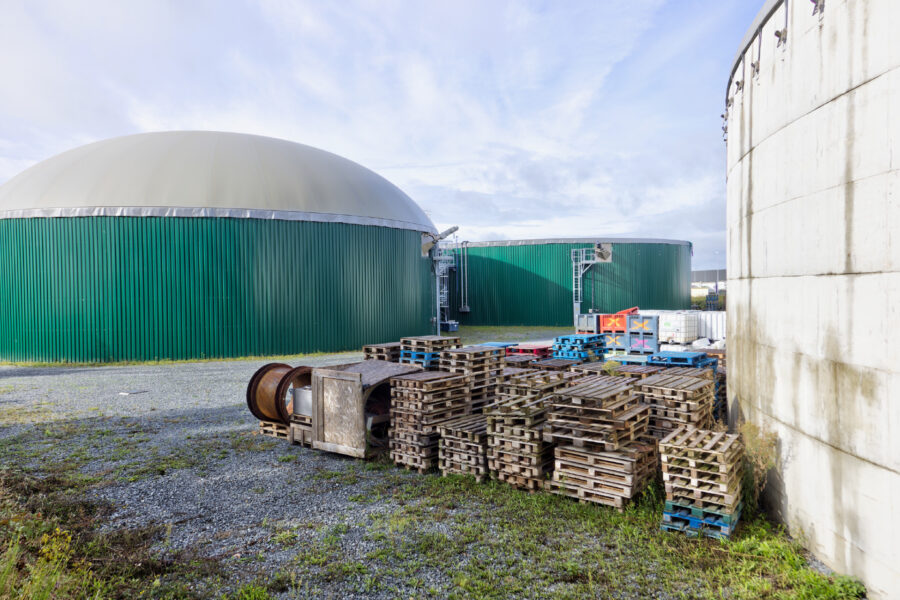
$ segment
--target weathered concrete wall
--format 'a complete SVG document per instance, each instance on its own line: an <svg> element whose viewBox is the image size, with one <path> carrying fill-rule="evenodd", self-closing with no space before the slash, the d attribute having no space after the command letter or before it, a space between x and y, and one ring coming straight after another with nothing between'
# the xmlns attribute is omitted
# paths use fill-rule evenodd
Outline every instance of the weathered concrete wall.
<svg viewBox="0 0 900 600"><path fill-rule="evenodd" d="M822 560L837 571L857 575L868 585L871 598L900 598L900 254L900 0L827 0L821 19L809 1L790 1L787 16L782 2L739 61L729 91L727 162L729 397L734 412L768 426L779 434L782 466L770 485L768 500L777 516ZM775 32L787 23L787 44L778 48Z"/></svg>

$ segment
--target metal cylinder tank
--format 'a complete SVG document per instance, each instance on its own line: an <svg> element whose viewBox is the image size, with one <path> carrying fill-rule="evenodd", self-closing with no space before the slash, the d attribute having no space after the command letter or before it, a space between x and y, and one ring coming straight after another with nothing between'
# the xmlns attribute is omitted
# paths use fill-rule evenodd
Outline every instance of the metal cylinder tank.
<svg viewBox="0 0 900 600"><path fill-rule="evenodd" d="M456 273L450 279L451 296L450 301L451 317L464 325L513 326L565 326L573 324L573 249L593 248L597 244L609 244L612 252L610 262L595 264L584 274L582 312L613 312L634 306L650 309L690 309L691 245L685 241L653 239L603 238L598 237L457 243L449 246L456 258Z"/></svg>
<svg viewBox="0 0 900 600"><path fill-rule="evenodd" d="M432 222L408 196L377 174L336 155L284 140L240 134L212 132L167 132L125 136L74 149L35 165L0 187L0 361L93 362L275 355L355 349L364 344L430 332L434 293L430 259L421 255L422 232L435 232Z"/></svg>
<svg viewBox="0 0 900 600"><path fill-rule="evenodd" d="M837 571L858 576L867 584L870 598L897 598L900 590L900 422L900 72L900 50L896 30L900 20L900 3L893 0L767 1L739 47L727 89L728 356L731 411L777 432L780 464L766 491L771 510L822 560Z"/></svg>

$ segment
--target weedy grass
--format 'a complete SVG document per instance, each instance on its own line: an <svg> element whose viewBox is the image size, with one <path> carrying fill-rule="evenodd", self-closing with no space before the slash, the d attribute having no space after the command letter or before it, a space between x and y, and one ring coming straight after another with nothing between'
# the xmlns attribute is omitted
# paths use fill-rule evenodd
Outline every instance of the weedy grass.
<svg viewBox="0 0 900 600"><path fill-rule="evenodd" d="M659 597L765 599L811 598L846 599L864 597L865 589L855 578L828 576L809 568L801 547L759 515L742 524L733 540L698 539L660 531L663 498L660 488L655 484L623 512L547 493L528 494L496 481L479 484L467 476L427 476L403 481L384 493L400 505L398 509L372 517L364 537L371 548L361 557L348 556L341 546L341 531L333 531L319 539L301 562L307 577L390 588L401 585L419 594L453 598L518 598ZM441 585L423 590L423 571ZM366 571L352 565L364 564Z"/></svg>
<svg viewBox="0 0 900 600"><path fill-rule="evenodd" d="M513 342L522 342L553 339L555 337L572 333L572 327L543 327L521 326L500 327L496 326L460 326L458 332L443 334L449 336L456 335L460 337L461 343L465 345L475 345L490 341Z"/></svg>
<svg viewBox="0 0 900 600"><path fill-rule="evenodd" d="M197 559L187 554L164 556L150 550L161 535L160 528L152 527L101 533L96 526L111 510L105 505L80 499L85 489L97 481L71 471L60 470L41 477L35 477L20 471L0 469L0 599L26 598L47 599L65 598L98 600L136 597L140 594L148 598L198 598L196 581L203 577L215 577L218 567L215 562Z"/></svg>

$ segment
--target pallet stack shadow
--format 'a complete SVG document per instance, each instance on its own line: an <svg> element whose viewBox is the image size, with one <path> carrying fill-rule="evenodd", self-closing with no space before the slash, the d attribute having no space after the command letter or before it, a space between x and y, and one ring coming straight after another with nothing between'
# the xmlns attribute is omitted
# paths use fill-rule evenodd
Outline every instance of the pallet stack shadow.
<svg viewBox="0 0 900 600"><path fill-rule="evenodd" d="M727 422L728 407L727 406L727 367L721 364L716 368L715 379L716 383L715 396L715 401L713 415L715 420L721 422Z"/></svg>
<svg viewBox="0 0 900 600"><path fill-rule="evenodd" d="M439 446L439 468L443 476L453 473L471 475L479 482L483 481L488 474L487 451L487 421L485 415L476 414L449 420L441 424L439 428L440 435Z"/></svg>
<svg viewBox="0 0 900 600"><path fill-rule="evenodd" d="M485 405L493 401L505 367L505 352L503 348L488 346L469 346L461 348L444 350L440 355L440 370L447 372L465 375L469 377L471 406L475 412L480 412Z"/></svg>
<svg viewBox="0 0 900 600"><path fill-rule="evenodd" d="M738 435L691 428L680 428L659 442L659 446L664 483L667 497L661 529L665 531L678 531L693 535L704 535L717 538L730 537L740 518L742 508L741 495L743 448Z"/></svg>
<svg viewBox="0 0 900 600"><path fill-rule="evenodd" d="M603 360L605 351L604 336L596 334L568 334L570 335L559 336L554 339L553 350L553 357L556 359L563 359L574 360L582 362L594 362Z"/></svg>
<svg viewBox="0 0 900 600"><path fill-rule="evenodd" d="M364 345L363 347L364 360L380 360L390 362L399 363L401 356L401 342L390 342L388 343Z"/></svg>
<svg viewBox="0 0 900 600"><path fill-rule="evenodd" d="M626 502L643 490L656 471L656 444L646 437L649 407L643 404L633 388L632 382L620 377L597 375L580 380L577 384L560 390L551 405L543 435L545 441L555 443L555 460L552 481L546 482L546 488L552 492L591 502L612 506L622 510Z"/></svg>
<svg viewBox="0 0 900 600"><path fill-rule="evenodd" d="M659 440L682 426L687 426L705 429L710 428L713 423L714 390L715 384L712 379L686 375L674 369L669 369L637 381L636 385L643 398L643 403L650 405L649 433Z"/></svg>
<svg viewBox="0 0 900 600"><path fill-rule="evenodd" d="M391 378L391 427L389 431L390 458L396 464L424 473L438 465L440 429L441 425L452 419L472 414L468 376L435 371L427 371Z"/></svg>
<svg viewBox="0 0 900 600"><path fill-rule="evenodd" d="M430 371L438 370L439 365L440 353L445 350L460 347L460 338L430 335L424 336L402 338L399 363L417 364Z"/></svg>
<svg viewBox="0 0 900 600"><path fill-rule="evenodd" d="M487 423L488 443L488 464L491 475L513 486L529 490L541 490L546 475L552 466L553 456L553 444L545 442L542 435L546 414L553 392L579 378L578 374L567 372L551 372L537 371L512 376L500 386L496 402L484 408Z"/></svg>

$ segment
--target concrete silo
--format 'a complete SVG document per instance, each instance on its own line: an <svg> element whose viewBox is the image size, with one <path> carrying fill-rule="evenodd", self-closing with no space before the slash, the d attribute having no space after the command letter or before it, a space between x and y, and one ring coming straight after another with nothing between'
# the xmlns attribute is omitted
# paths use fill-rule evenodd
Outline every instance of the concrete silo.
<svg viewBox="0 0 900 600"><path fill-rule="evenodd" d="M584 275L582 312L613 312L634 306L650 309L690 309L691 261L692 245L685 241L657 239L609 238L598 237L470 242L449 245L457 260L457 272L451 280L451 317L464 325L489 325L568 326L573 324L573 274L572 251L609 243L612 254L611 262L594 264ZM460 306L468 306L469 312L460 312Z"/></svg>
<svg viewBox="0 0 900 600"><path fill-rule="evenodd" d="M764 424L778 433L781 466L769 484L768 499L775 514L831 568L863 578L872 597L895 598L900 594L900 355L900 50L896 31L900 21L900 2L890 0L779 1L767 1L739 47L727 90L727 139L729 399L743 417Z"/></svg>
<svg viewBox="0 0 900 600"><path fill-rule="evenodd" d="M344 350L430 331L433 308L431 261L421 253L422 233L435 231L431 221L408 196L377 174L336 155L288 141L241 134L206 132L166 132L135 135L98 142L60 154L33 166L0 187L0 361L108 361L226 357Z"/></svg>

